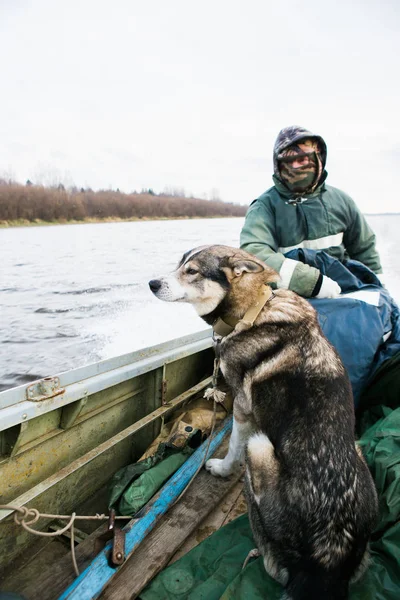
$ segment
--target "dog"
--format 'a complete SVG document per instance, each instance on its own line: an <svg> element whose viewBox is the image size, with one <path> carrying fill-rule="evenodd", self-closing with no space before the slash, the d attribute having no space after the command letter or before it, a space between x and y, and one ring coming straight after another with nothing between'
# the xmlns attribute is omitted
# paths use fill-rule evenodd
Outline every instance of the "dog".
<svg viewBox="0 0 400 600"><path fill-rule="evenodd" d="M315 311L309 302L289 290L279 289L272 291L269 285L279 279L278 274L256 257L244 251L221 245L197 247L185 254L172 274L149 282L150 290L162 301L191 303L202 318L217 331L221 325L226 326L219 348L221 370L234 396L234 417L228 452L224 459L209 459L206 464L207 470L215 476L227 477L245 461L245 492L253 535L267 572L285 587L285 598L293 600L334 600L347 598L350 581L360 578L368 563L368 541L377 519L378 506L376 490L367 466L355 443L354 430L355 422L351 387L348 376L338 354L322 333Z"/></svg>

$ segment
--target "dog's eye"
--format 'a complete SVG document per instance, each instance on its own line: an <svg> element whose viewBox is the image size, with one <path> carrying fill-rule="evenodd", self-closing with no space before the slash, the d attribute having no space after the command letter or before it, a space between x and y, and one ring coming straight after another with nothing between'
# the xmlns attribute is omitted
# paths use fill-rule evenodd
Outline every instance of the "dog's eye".
<svg viewBox="0 0 400 600"><path fill-rule="evenodd" d="M187 274L191 275L195 275L199 272L197 270L190 268L186 271Z"/></svg>

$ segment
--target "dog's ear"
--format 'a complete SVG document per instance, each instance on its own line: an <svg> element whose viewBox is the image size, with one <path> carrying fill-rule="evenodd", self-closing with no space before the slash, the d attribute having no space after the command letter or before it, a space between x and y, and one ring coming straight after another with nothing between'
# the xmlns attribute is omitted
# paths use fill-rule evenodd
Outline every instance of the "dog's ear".
<svg viewBox="0 0 400 600"><path fill-rule="evenodd" d="M242 276L244 272L251 273L260 273L264 271L264 267L255 261L248 259L235 259L230 261L229 262L229 266L224 268L223 269L229 281L238 277Z"/></svg>
<svg viewBox="0 0 400 600"><path fill-rule="evenodd" d="M258 274L263 273L263 281L266 283L278 282L280 278L277 272L268 266L250 259L244 258L237 258L233 257L229 260L228 265L222 269L225 273L229 282L240 277L245 273L249 273Z"/></svg>
<svg viewBox="0 0 400 600"><path fill-rule="evenodd" d="M246 259L240 260L235 260L231 267L234 273L237 277L242 275L244 272L253 273L259 273L263 271L264 267L258 263L254 261Z"/></svg>

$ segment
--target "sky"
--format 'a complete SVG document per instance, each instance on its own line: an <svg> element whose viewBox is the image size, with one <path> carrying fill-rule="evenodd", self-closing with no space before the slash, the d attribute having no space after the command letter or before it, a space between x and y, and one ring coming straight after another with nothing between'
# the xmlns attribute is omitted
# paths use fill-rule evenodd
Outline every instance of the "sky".
<svg viewBox="0 0 400 600"><path fill-rule="evenodd" d="M111 187L126 192L150 187L156 191L181 190L199 197L216 198L247 205L272 185L272 146L281 127L299 124L323 136L328 146L328 183L349 193L364 213L400 212L397 185L400 160L400 88L399 67L400 45L400 3L396 0L338 0L329 3L318 0L203 0L197 3L192 0L0 0L0 49L1 63L0 120L0 176L50 185L61 183L98 189Z"/></svg>

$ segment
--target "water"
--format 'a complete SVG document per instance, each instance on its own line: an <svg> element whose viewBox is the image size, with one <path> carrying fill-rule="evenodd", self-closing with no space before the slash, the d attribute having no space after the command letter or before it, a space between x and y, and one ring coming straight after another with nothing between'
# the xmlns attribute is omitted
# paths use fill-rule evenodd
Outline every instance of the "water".
<svg viewBox="0 0 400 600"><path fill-rule="evenodd" d="M0 305L2 326L0 333L0 390L42 377L148 346L207 327L189 305L162 303L150 293L147 283L151 278L167 273L175 267L183 252L198 245L216 243L238 246L243 219L209 219L205 220L165 221L72 225L7 229L0 230ZM400 215L367 217L376 233L384 269L390 278L389 290L396 299L400 300L400 266L397 256L397 244Z"/></svg>

